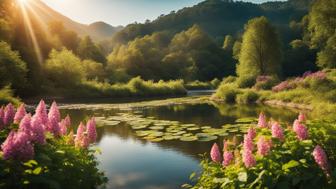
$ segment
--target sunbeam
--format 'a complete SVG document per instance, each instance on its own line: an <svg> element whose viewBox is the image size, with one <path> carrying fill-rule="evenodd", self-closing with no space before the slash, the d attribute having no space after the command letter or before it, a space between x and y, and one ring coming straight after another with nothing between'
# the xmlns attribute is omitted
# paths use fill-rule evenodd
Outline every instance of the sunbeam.
<svg viewBox="0 0 336 189"><path fill-rule="evenodd" d="M29 6L29 0L18 0L21 11L23 16L24 22L24 24L29 33L29 37L31 38L33 45L34 50L36 54L37 59L40 64L42 64L43 60L42 54L37 40L36 37L34 30L32 26L31 21L29 17L29 15L27 11L27 6Z"/></svg>

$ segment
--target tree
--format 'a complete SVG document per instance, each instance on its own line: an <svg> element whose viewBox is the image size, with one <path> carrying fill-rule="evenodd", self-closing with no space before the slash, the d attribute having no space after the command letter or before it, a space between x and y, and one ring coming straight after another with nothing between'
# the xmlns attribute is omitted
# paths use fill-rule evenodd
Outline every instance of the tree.
<svg viewBox="0 0 336 189"><path fill-rule="evenodd" d="M58 21L52 21L54 22L50 22L48 26L49 27L49 31L54 37L56 42L54 43L58 43L59 47L60 48L64 46L65 47L68 49L74 51L72 52L76 52L77 49L79 44L80 39L77 34L73 31L70 31L65 28L62 22Z"/></svg>
<svg viewBox="0 0 336 189"><path fill-rule="evenodd" d="M80 59L70 51L64 48L63 49L59 51L55 50L52 50L49 56L49 59L46 61L45 68L47 78L53 83L54 83L56 87L60 87L64 88L71 87L75 85L79 84L84 80L86 75Z"/></svg>
<svg viewBox="0 0 336 189"><path fill-rule="evenodd" d="M281 68L281 52L280 43L278 35L273 27L265 17L259 17L253 19L249 21L245 27L245 31L243 37L239 59L239 63L237 67L237 73L241 80L249 79L254 79L259 75L268 75L279 76Z"/></svg>
<svg viewBox="0 0 336 189"><path fill-rule="evenodd" d="M336 56L335 54L336 46L336 1L335 0L316 0L313 5L311 10L308 16L308 36L310 40L311 49L312 48L319 50L317 58L317 63L319 67L324 68L336 68Z"/></svg>
<svg viewBox="0 0 336 189"><path fill-rule="evenodd" d="M78 56L83 59L87 59L95 61L101 63L106 63L106 59L102 52L101 51L94 43L90 37L91 36L87 36L83 38L79 44L77 51Z"/></svg>
<svg viewBox="0 0 336 189"><path fill-rule="evenodd" d="M18 53L19 52L12 51L11 47L5 42L1 41L0 42L0 88L1 88L7 85L11 85L14 89L22 89L25 87L26 81L26 74L27 72L26 63L22 61Z"/></svg>
<svg viewBox="0 0 336 189"><path fill-rule="evenodd" d="M105 73L103 64L96 62L92 60L84 60L83 62L82 60L82 65L86 74L86 79L90 80L97 79L100 81L104 81Z"/></svg>

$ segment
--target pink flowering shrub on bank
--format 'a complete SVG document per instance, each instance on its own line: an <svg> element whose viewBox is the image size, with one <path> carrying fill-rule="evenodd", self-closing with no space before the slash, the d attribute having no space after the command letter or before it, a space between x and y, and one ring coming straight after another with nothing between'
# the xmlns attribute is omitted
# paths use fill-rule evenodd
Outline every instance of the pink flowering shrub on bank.
<svg viewBox="0 0 336 189"><path fill-rule="evenodd" d="M203 170L197 178L193 173L197 183L193 186L187 184L183 187L197 189L205 188L209 189L230 188L249 188L290 189L294 188L315 189L328 189L336 188L336 137L335 135L336 125L325 121L307 121L304 114L300 114L296 120L290 125L277 122L271 119L267 119L265 115L261 113L259 117L259 121L257 125L252 124L242 139L240 144L226 139L223 143L224 149L219 151L220 147L217 142L212 146L210 160L206 156L201 163Z"/></svg>
<svg viewBox="0 0 336 189"><path fill-rule="evenodd" d="M53 102L48 112L47 106L42 99L34 112L27 112L24 104L20 105L17 109L11 104L0 108L0 141L1 145L0 154L0 168L2 171L0 179L0 188L53 188L57 186L61 188L65 186L68 188L91 188L96 187L106 182L104 175L97 168L97 162L94 155L95 152L89 148L90 144L95 143L97 136L95 119L91 118L84 127L82 122L78 128L76 137L74 136L71 125L71 118L67 115L63 120L56 102Z"/></svg>

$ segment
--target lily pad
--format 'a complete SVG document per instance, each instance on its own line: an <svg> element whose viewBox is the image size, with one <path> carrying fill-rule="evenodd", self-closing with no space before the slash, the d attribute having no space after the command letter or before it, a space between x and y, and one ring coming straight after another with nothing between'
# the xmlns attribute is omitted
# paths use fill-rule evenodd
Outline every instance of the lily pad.
<svg viewBox="0 0 336 189"><path fill-rule="evenodd" d="M185 141L189 142L190 141L194 141L198 140L198 137L196 136L184 136L180 138L181 141Z"/></svg>

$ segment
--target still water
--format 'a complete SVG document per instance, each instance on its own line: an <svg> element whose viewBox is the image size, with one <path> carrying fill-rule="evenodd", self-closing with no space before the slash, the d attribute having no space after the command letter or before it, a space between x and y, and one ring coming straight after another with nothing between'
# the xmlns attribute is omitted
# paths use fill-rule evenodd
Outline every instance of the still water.
<svg viewBox="0 0 336 189"><path fill-rule="evenodd" d="M199 171L200 154L207 153L213 143L223 141L222 137L212 141L207 142L193 141L167 140L151 142L136 135L136 131L131 126L124 122L110 125L108 121L99 124L97 146L102 153L96 156L100 163L100 169L104 170L109 180L107 188L118 189L173 189L178 188L185 183L190 183L189 176L193 171ZM86 119L90 116L94 116L101 119L113 116L117 117L120 115L135 115L138 117L169 121L177 121L181 124L185 124L218 128L226 124L233 124L238 118L257 117L261 111L277 120L290 123L295 119L298 113L292 110L257 105L249 106L218 104L204 100L200 100L192 94L193 97L180 98L179 100L173 99L150 101L145 102L110 104L106 103L62 104L61 107L63 115L69 114L73 119L73 124L78 124L80 120ZM206 96L202 96L201 99L206 99Z"/></svg>

